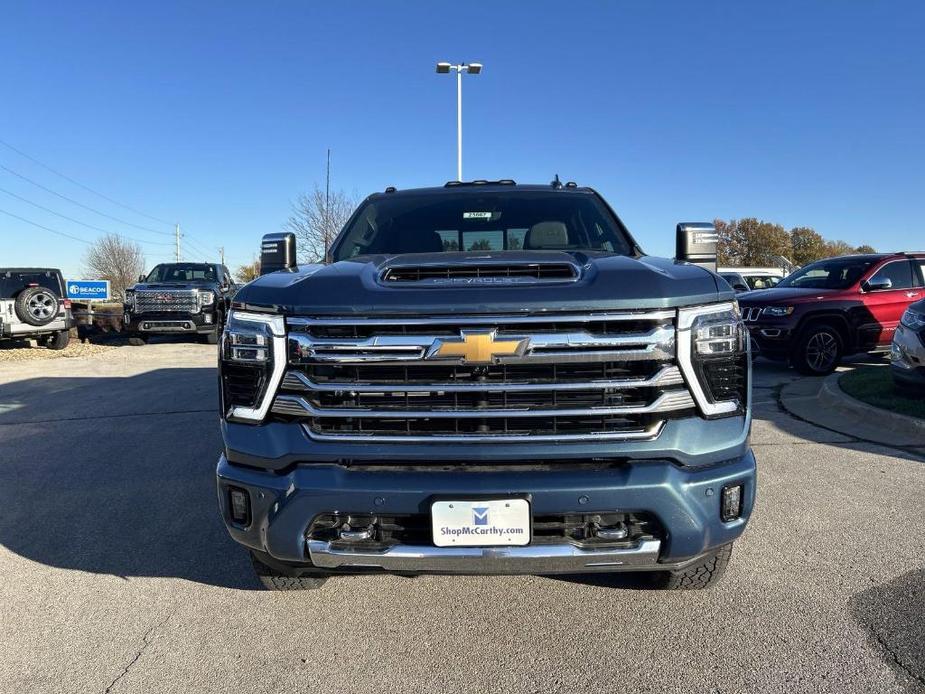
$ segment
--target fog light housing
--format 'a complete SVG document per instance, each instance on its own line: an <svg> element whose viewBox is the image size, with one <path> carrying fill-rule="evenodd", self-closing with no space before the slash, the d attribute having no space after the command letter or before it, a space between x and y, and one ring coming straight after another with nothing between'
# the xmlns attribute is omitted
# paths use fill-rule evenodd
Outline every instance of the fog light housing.
<svg viewBox="0 0 925 694"><path fill-rule="evenodd" d="M229 506L232 520L236 523L242 525L248 525L250 522L250 501L248 492L243 489L235 487L229 487L228 491L229 497Z"/></svg>
<svg viewBox="0 0 925 694"><path fill-rule="evenodd" d="M742 496L743 486L740 484L723 487L721 497L721 517L724 522L729 522L737 519L741 516L742 504Z"/></svg>

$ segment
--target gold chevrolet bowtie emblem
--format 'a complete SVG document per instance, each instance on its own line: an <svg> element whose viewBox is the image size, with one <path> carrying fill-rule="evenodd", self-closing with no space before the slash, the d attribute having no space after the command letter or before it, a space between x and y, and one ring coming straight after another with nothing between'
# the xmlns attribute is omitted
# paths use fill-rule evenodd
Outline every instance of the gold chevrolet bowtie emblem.
<svg viewBox="0 0 925 694"><path fill-rule="evenodd" d="M437 340L428 354L428 358L460 358L466 363L491 363L495 357L521 355L528 338L496 339L496 332L492 331L461 331L461 338L450 338Z"/></svg>

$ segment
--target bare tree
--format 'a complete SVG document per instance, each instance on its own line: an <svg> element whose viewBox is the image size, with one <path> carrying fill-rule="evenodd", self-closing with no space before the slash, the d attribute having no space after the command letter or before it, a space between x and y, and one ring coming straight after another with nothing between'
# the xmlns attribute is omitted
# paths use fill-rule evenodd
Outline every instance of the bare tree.
<svg viewBox="0 0 925 694"><path fill-rule="evenodd" d="M234 274L237 281L244 283L250 282L260 276L260 262L259 258L255 258L252 262L238 267Z"/></svg>
<svg viewBox="0 0 925 694"><path fill-rule="evenodd" d="M300 262L323 262L327 250L353 211L356 203L342 191L331 191L327 197L324 190L316 184L312 192L300 194L292 205L292 213L283 228L295 233L298 241L298 256Z"/></svg>
<svg viewBox="0 0 925 694"><path fill-rule="evenodd" d="M85 273L88 277L110 281L113 298L123 301L126 288L132 286L138 277L145 269L145 259L140 245L113 234L107 234L99 239L94 245L89 248L84 258Z"/></svg>

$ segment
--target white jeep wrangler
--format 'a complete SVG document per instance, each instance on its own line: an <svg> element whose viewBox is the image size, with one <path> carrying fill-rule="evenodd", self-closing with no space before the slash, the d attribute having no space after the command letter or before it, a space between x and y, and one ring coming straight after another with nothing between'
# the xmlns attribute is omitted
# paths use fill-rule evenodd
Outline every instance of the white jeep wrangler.
<svg viewBox="0 0 925 694"><path fill-rule="evenodd" d="M70 308L70 302L66 299L65 286L60 270L43 268L0 268L0 339L35 339L39 344L55 350L65 349L69 341L69 332L74 323Z"/></svg>

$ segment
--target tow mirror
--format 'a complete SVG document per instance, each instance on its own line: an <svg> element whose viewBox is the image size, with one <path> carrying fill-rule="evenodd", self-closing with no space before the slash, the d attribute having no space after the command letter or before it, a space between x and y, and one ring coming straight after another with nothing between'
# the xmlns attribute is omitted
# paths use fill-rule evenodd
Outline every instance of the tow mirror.
<svg viewBox="0 0 925 694"><path fill-rule="evenodd" d="M260 273L261 275L280 270L287 270L296 267L296 238L294 233L288 232L265 234L261 241Z"/></svg>
<svg viewBox="0 0 925 694"><path fill-rule="evenodd" d="M888 290L892 288L892 280L889 278L882 278L865 282L863 287L865 291L873 291Z"/></svg>
<svg viewBox="0 0 925 694"><path fill-rule="evenodd" d="M678 223L676 231L676 260L691 263L715 272L717 268L717 254L718 236L715 227L712 223Z"/></svg>
<svg viewBox="0 0 925 694"><path fill-rule="evenodd" d="M138 277L138 282L140 283L144 283L146 280L146 275L142 274L141 273Z"/></svg>

